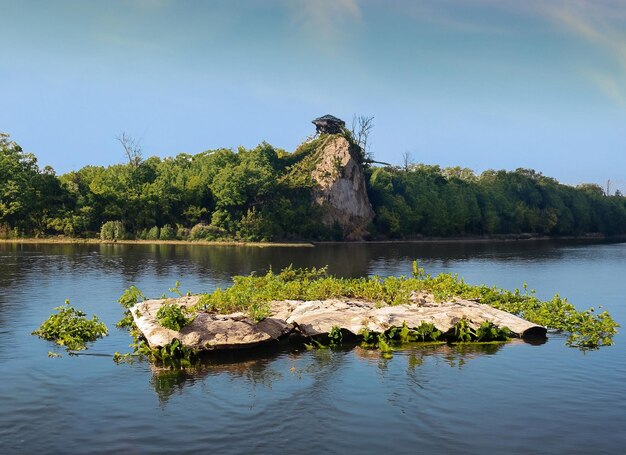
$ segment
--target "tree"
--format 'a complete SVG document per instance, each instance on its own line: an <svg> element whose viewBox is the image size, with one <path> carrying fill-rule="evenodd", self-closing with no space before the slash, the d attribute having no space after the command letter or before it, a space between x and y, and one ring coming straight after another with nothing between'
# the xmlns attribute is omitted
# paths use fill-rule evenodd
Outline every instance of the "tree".
<svg viewBox="0 0 626 455"><path fill-rule="evenodd" d="M604 189L600 186L598 184L592 183L582 183L584 184L579 184L576 188L590 195L592 195L598 197L604 196Z"/></svg>
<svg viewBox="0 0 626 455"><path fill-rule="evenodd" d="M405 151L402 155L402 163L404 171L409 171L411 166L414 164L413 156L412 155L409 151Z"/></svg>
<svg viewBox="0 0 626 455"><path fill-rule="evenodd" d="M127 158L129 163L132 167L137 168L141 164L142 160L142 149L140 145L140 141L136 140L131 136L124 132L123 131L120 135L116 136L116 140L123 146L125 154Z"/></svg>
<svg viewBox="0 0 626 455"><path fill-rule="evenodd" d="M21 147L10 139L9 135L5 133L0 133L0 223L8 223L14 226L18 224L25 225L37 197L33 187L34 180L39 173L36 157L32 154L24 153Z"/></svg>
<svg viewBox="0 0 626 455"><path fill-rule="evenodd" d="M369 135L374 126L373 122L374 116L370 117L362 115L353 115L351 132L355 142L361 148L364 162L371 162L373 157L370 152L368 143Z"/></svg>

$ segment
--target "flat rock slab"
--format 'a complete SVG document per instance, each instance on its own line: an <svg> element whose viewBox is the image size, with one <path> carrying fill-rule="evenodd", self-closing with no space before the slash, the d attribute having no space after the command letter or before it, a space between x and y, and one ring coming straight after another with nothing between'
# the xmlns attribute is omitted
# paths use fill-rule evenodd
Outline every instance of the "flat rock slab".
<svg viewBox="0 0 626 455"><path fill-rule="evenodd" d="M135 323L146 339L151 348L162 347L172 342L175 338L180 340L183 344L197 350L204 350L251 347L279 338L292 332L293 327L284 321L269 317L257 324L243 313L236 313L224 315L213 313L198 313L192 323L184 327L179 331L172 330L161 326L156 317L159 308L165 303L175 303L183 307L190 307L196 304L199 299L198 295L176 299L169 299L147 300L132 307L131 312Z"/></svg>
<svg viewBox="0 0 626 455"><path fill-rule="evenodd" d="M476 328L486 321L490 321L499 328L506 327L520 338L546 336L546 329L511 314L477 302L458 299L449 302L437 303L429 295L415 295L412 304L389 306L361 300L335 299L308 301L287 300L271 302L271 316L257 323L242 313L222 315L214 313L198 313L192 323L178 331L161 327L155 315L163 303L173 303L189 308L198 302L198 295L176 299L145 300L130 309L135 323L152 348L164 346L176 338L185 345L198 350L208 350L253 347L296 333L310 337L327 334L336 326L357 335L362 329L380 333L392 327L398 327L406 323L409 328L418 327L424 322L433 324L440 332L447 333L459 320L466 319L472 328Z"/></svg>

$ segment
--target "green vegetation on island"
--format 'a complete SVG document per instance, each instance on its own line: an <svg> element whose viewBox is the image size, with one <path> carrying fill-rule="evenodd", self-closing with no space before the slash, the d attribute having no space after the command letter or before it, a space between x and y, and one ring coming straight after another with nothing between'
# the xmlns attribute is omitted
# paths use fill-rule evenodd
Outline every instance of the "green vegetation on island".
<svg viewBox="0 0 626 455"><path fill-rule="evenodd" d="M99 338L107 335L108 331L107 326L94 315L91 319L87 319L85 313L70 306L69 300L65 300L65 305L54 308L57 312L44 321L39 328L32 333L32 334L44 339L52 341L61 346L65 346L68 351L77 351L86 349L86 343L95 341Z"/></svg>
<svg viewBox="0 0 626 455"><path fill-rule="evenodd" d="M456 275L443 274L433 277L427 274L414 261L412 277L398 277L340 278L328 275L326 269L296 269L289 267L278 273L270 271L263 275L234 276L232 287L202 295L196 306L188 311L179 307L175 317L177 326L164 326L178 331L192 320L188 315L200 312L213 312L221 314L244 312L256 322L270 316L270 302L278 300L321 300L335 298L362 299L389 305L409 304L413 293L426 292L433 295L438 302L456 298L469 299L512 313L534 323L568 335L566 345L585 351L612 345L619 326L608 312L596 313L594 308L580 311L558 294L548 301L539 300L524 284L523 290L510 291L483 285L469 285ZM488 320L473 329L468 320L460 319L446 334L439 331L433 324L424 322L419 327L408 327L406 323L379 333L363 329L356 336L362 348L379 350L383 357L390 357L395 349L405 349L408 343L484 343L503 342L510 339L511 333L506 327L498 327ZM132 362L135 356L143 357L162 366L177 369L191 366L200 361L200 353L182 344L176 337L169 345L151 348L130 318L130 333L134 340L132 354L114 354L115 362ZM344 344L344 332L338 327L334 327L324 338L310 338L304 345L309 349L336 348ZM134 286L124 292L119 302L126 308L143 298L143 294ZM170 309L177 306L173 300L165 299L162 308ZM159 321L163 324L170 324L170 319Z"/></svg>
<svg viewBox="0 0 626 455"><path fill-rule="evenodd" d="M256 322L271 316L270 305L272 301L287 300L324 300L336 298L361 299L381 305L401 305L413 303L413 296L425 293L433 296L436 301L449 301L459 298L479 302L516 315L533 323L567 334L567 345L584 351L612 345L619 326L607 312L596 313L594 308L580 311L557 294L549 301L541 301L524 285L523 290L508 291L494 287L470 285L456 275L443 274L433 277L427 274L414 261L412 276L388 277L341 278L328 275L326 269L295 269L289 266L278 273L270 271L263 275L234 276L232 287L201 295L196 305L190 308L182 307L173 299L164 298L156 317L161 326L177 331L192 323L199 312L226 314L243 312ZM508 328L496 326L492 321L485 321L478 326L465 319L460 319L444 334L431 323L422 322L418 327L409 327L406 322L377 333L364 328L356 335L362 348L380 349L382 356L389 356L394 349L405 347L410 342L464 343L469 342L500 342L508 340L512 334ZM125 310L123 318L116 326L128 328L134 340L132 354L115 353L113 360L131 362L135 356L144 357L153 362L173 368L185 368L200 360L199 353L175 338L168 345L151 348L134 322L129 309L146 298L140 290L132 286L120 297L119 302ZM66 305L55 308L57 313L50 316L33 334L65 347L69 351L86 350L86 344L108 334L106 326L95 316L90 320L66 301ZM309 348L332 348L344 343L344 330L334 326L324 338L311 338L304 344ZM182 298L178 283L170 291ZM135 309L137 317L141 317L139 310ZM55 357L60 355L53 353L48 354Z"/></svg>
<svg viewBox="0 0 626 455"><path fill-rule="evenodd" d="M484 285L470 285L456 275L442 274L432 277L414 263L412 277L391 277L341 278L328 275L325 269L299 269L287 268L278 273L270 271L264 275L235 276L231 287L224 290L220 289L202 296L197 305L196 310L222 313L245 312L255 321L259 321L270 315L270 302L274 300L322 300L341 297L371 301L391 305L410 304L412 293L421 292L431 293L438 302L459 298L476 301L513 314L536 324L569 334L567 345L584 349L590 349L613 344L612 338L617 332L618 325L607 312L596 313L594 307L580 312L565 299L556 294L550 301L542 301L524 286L523 290L510 291ZM480 337L470 333L469 341Z"/></svg>
<svg viewBox="0 0 626 455"><path fill-rule="evenodd" d="M347 234L338 226L327 226L320 222L322 209L310 202L315 184L310 175L316 163L316 153L331 136L324 133L289 153L265 143L251 149L219 149L193 155L181 154L171 158L143 157L131 147L128 163L109 166L90 166L59 176L48 166L39 168L37 159L3 134L0 138L0 238L62 236L79 238L169 240L237 240L244 241L341 240ZM364 170L367 192L376 216L367 229L371 239L410 239L422 237L479 236L527 233L541 235L567 236L589 234L617 235L626 234L626 199L620 195L606 196L598 185L588 184L571 187L531 170L501 171L488 170L477 176L469 169L416 165L373 167L348 133L347 135Z"/></svg>

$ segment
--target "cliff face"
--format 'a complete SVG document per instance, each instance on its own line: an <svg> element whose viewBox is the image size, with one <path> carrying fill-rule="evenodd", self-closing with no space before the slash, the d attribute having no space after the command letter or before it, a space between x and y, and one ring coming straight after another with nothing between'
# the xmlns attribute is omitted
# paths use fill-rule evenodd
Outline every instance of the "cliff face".
<svg viewBox="0 0 626 455"><path fill-rule="evenodd" d="M363 173L349 141L341 135L333 135L328 138L316 152L316 164L311 175L313 181L317 184L313 191L314 203L320 205L323 209L323 216L321 221L328 226L340 225L347 239L361 239L366 233L366 227L375 217L368 197Z"/></svg>

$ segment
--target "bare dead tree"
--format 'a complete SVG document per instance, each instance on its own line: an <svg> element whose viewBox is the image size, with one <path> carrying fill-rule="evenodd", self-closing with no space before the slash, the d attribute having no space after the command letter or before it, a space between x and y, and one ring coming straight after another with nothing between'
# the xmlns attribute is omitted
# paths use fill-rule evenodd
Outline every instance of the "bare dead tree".
<svg viewBox="0 0 626 455"><path fill-rule="evenodd" d="M124 152L127 158L129 163L132 167L137 168L141 164L142 160L142 149L139 141L135 139L124 131L120 135L116 136L116 140L118 140L124 149Z"/></svg>
<svg viewBox="0 0 626 455"><path fill-rule="evenodd" d="M368 143L369 135L374 126L373 122L374 116L370 117L361 115L353 115L351 132L355 142L362 148L363 157L365 162L371 162L373 158L370 152Z"/></svg>
<svg viewBox="0 0 626 455"><path fill-rule="evenodd" d="M409 151L405 151L402 155L402 160L403 168L405 171L409 171L410 167L414 164L414 160L412 155Z"/></svg>

